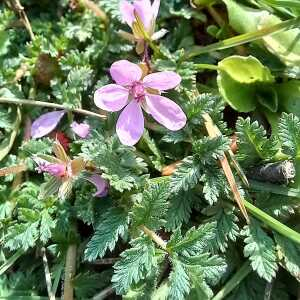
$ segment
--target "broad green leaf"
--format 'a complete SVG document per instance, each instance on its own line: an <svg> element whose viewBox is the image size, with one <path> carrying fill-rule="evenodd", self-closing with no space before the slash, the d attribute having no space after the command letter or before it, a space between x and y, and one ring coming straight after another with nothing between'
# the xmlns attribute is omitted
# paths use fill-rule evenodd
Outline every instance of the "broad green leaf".
<svg viewBox="0 0 300 300"><path fill-rule="evenodd" d="M300 81L298 80L292 80L290 81L278 84L275 87L278 97L279 103L279 107L284 111L288 113L292 113L298 117L299 119L300 117Z"/></svg>
<svg viewBox="0 0 300 300"><path fill-rule="evenodd" d="M245 57L236 55L225 58L219 62L218 66L218 70L226 72L233 80L237 82L246 84L259 83L273 83L275 79L272 75L269 69L262 64L258 59L252 56Z"/></svg>
<svg viewBox="0 0 300 300"><path fill-rule="evenodd" d="M266 67L256 58L252 56L244 57L235 55L226 58L219 62L218 76L217 79L218 86L221 94L227 103L236 110L240 112L248 112L252 111L256 108L258 101L263 97L262 92L266 90L266 87L261 87L274 82L274 78L267 67ZM273 110L277 108L277 102L271 99L270 103L266 102L267 99L264 99L263 105ZM260 95L258 99L257 95Z"/></svg>
<svg viewBox="0 0 300 300"><path fill-rule="evenodd" d="M279 57L279 59L283 62L288 66L294 66L300 64L300 45L299 41L300 37L300 30L297 28L286 31L263 37L263 40L266 47L269 51ZM281 19L273 15L269 14L262 17L258 25L258 29L261 29L281 23Z"/></svg>

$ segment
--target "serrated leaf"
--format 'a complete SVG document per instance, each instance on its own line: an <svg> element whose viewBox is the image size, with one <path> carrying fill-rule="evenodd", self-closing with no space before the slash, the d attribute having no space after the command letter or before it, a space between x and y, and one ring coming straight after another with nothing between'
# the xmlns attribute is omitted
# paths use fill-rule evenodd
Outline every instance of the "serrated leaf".
<svg viewBox="0 0 300 300"><path fill-rule="evenodd" d="M188 253L200 253L204 251L208 246L208 242L215 238L216 223L212 222L213 223L207 223L198 227L198 228L193 227L188 230L183 238L180 238L178 231L173 234L168 242L167 247L171 251L179 253L183 251L188 251Z"/></svg>
<svg viewBox="0 0 300 300"><path fill-rule="evenodd" d="M119 208L111 208L103 217L102 221L98 225L95 232L90 240L87 245L84 256L86 260L92 261L99 257L103 257L108 248L111 252L115 247L116 243L121 235L122 238L127 231L128 222L128 218L127 214L123 209Z"/></svg>
<svg viewBox="0 0 300 300"><path fill-rule="evenodd" d="M246 244L244 248L244 255L250 259L252 268L257 272L259 276L270 282L275 276L278 268L276 260L275 248L273 240L263 231L257 222L252 219L250 224L245 227L242 233L242 235L246 236L245 240L244 240Z"/></svg>
<svg viewBox="0 0 300 300"><path fill-rule="evenodd" d="M276 233L274 233L275 240L277 244L279 247L280 255L283 255L284 260L284 264L289 273L293 276L299 281L300 281L300 248L294 243L288 239Z"/></svg>
<svg viewBox="0 0 300 300"><path fill-rule="evenodd" d="M186 191L193 188L199 181L201 175L200 172L199 164L192 156L188 156L182 160L182 162L176 169L171 178L171 184L170 189L175 192L174 193L178 192L182 190Z"/></svg>
<svg viewBox="0 0 300 300"><path fill-rule="evenodd" d="M273 140L267 138L267 134L265 129L257 121L251 122L249 117L245 119L240 117L237 122L236 126L238 139L238 144L239 150L238 155L239 159L243 161L248 166L255 163L260 160L270 159L276 154L278 150L277 141Z"/></svg>
<svg viewBox="0 0 300 300"><path fill-rule="evenodd" d="M183 264L177 259L173 258L172 260L171 258L172 267L172 271L169 276L169 283L170 287L168 297L168 299L184 300L189 293L190 291L190 284L188 275Z"/></svg>
<svg viewBox="0 0 300 300"><path fill-rule="evenodd" d="M155 262L154 258L155 250L153 244L149 239L145 238L139 238L131 242L134 247L128 249L121 253L121 258L114 266L114 274L112 278L112 282L117 294L121 295L126 293L132 284L135 284L146 277L151 271L152 266Z"/></svg>
<svg viewBox="0 0 300 300"><path fill-rule="evenodd" d="M300 121L298 117L292 114L283 113L280 119L278 126L278 133L280 140L282 144L282 151L287 154L293 157L295 157L300 154Z"/></svg>
<svg viewBox="0 0 300 300"><path fill-rule="evenodd" d="M143 192L141 201L137 201L134 205L132 209L132 215L134 222L135 226L144 225L150 229L154 230L158 230L165 222L165 215L167 211L168 204L167 199L169 195L169 189L168 184L163 183L161 184L150 184Z"/></svg>

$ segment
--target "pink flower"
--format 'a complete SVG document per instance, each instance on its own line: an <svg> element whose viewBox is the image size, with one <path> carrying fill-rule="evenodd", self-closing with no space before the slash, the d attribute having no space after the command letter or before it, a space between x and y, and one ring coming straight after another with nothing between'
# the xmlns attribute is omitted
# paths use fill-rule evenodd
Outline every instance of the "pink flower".
<svg viewBox="0 0 300 300"><path fill-rule="evenodd" d="M155 0L151 6L151 0L136 0L131 3L125 0L120 1L120 9L122 16L123 21L127 23L133 29L133 24L136 20L135 13L138 15L142 22L146 31L151 37L154 32L155 23L158 13L160 4L160 0Z"/></svg>
<svg viewBox="0 0 300 300"><path fill-rule="evenodd" d="M90 131L90 126L86 123L78 123L74 121L70 126L73 132L80 137L84 139L85 138L89 135Z"/></svg>
<svg viewBox="0 0 300 300"><path fill-rule="evenodd" d="M101 175L94 173L96 174L94 174L87 178L88 181L95 185L95 186L97 190L95 194L92 196L97 197L105 197L108 193L109 186L107 181L102 178Z"/></svg>
<svg viewBox="0 0 300 300"><path fill-rule="evenodd" d="M158 122L170 130L175 131L179 130L185 126L186 122L186 116L180 107L174 102L167 98L160 95L160 92L174 88L180 83L181 77L174 72L170 71L159 72L147 75L142 80L142 71L139 66L126 60L121 60L111 64L110 73L113 79L118 84L109 84L97 90L94 95L95 104L101 109L112 112L124 109L121 113L117 122L116 129L117 134L120 140L123 144L131 146L137 143L144 131L144 120L142 108L154 118Z"/></svg>
<svg viewBox="0 0 300 300"><path fill-rule="evenodd" d="M50 112L43 114L32 123L31 130L31 135L33 139L39 138L44 136L48 134L55 129L58 124L66 112L63 110L59 111L56 111Z"/></svg>
<svg viewBox="0 0 300 300"><path fill-rule="evenodd" d="M35 157L32 159L36 162L37 166L36 170L40 173L47 173L53 176L61 178L65 176L67 171L66 169L66 165L63 163L51 163L46 160L36 157Z"/></svg>

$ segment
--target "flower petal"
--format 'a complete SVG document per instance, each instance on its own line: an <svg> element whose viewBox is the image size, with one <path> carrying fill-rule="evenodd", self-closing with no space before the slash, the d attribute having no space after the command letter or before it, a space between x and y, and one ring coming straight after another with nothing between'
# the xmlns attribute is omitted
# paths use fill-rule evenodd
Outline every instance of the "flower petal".
<svg viewBox="0 0 300 300"><path fill-rule="evenodd" d="M152 12L153 20L155 23L155 20L157 17L159 10L160 4L160 0L154 0L153 4L152 5Z"/></svg>
<svg viewBox="0 0 300 300"><path fill-rule="evenodd" d="M60 111L55 111L46 113L42 115L33 122L31 128L31 135L34 139L42 137L46 135L55 129L55 128L58 124L66 112L63 110Z"/></svg>
<svg viewBox="0 0 300 300"><path fill-rule="evenodd" d="M151 12L152 12L152 8L150 0L135 0L133 4L135 10L138 15L143 23L144 27L148 30L151 28L153 16Z"/></svg>
<svg viewBox="0 0 300 300"><path fill-rule="evenodd" d="M159 95L147 94L146 99L147 104L147 108L155 120L170 130L175 131L179 130L185 126L186 122L186 116L182 109L176 103L169 99L165 97Z"/></svg>
<svg viewBox="0 0 300 300"><path fill-rule="evenodd" d="M150 74L144 77L143 82L145 87L147 87L159 90L168 90L173 88L177 86L181 81L181 77L176 73L172 71L162 71L164 72L159 72Z"/></svg>
<svg viewBox="0 0 300 300"><path fill-rule="evenodd" d="M125 108L121 113L117 122L116 129L117 134L122 144L130 146L136 144L141 137L143 133L144 129L144 119L142 111L140 104L133 99Z"/></svg>
<svg viewBox="0 0 300 300"><path fill-rule="evenodd" d="M113 63L110 69L110 72L111 76L116 83L120 85L125 86L129 85L136 81L140 80L142 75L142 71L140 67L137 65L128 61L129 60L120 60L118 61Z"/></svg>
<svg viewBox="0 0 300 300"><path fill-rule="evenodd" d="M125 22L131 27L133 22L134 22L135 18L134 13L134 7L132 4L125 0L121 0L119 8L122 16L122 21Z"/></svg>
<svg viewBox="0 0 300 300"><path fill-rule="evenodd" d="M85 123L78 123L74 121L75 122L72 122L70 126L74 133L80 137L84 139L85 138L89 135L90 131L90 127L89 124Z"/></svg>
<svg viewBox="0 0 300 300"><path fill-rule="evenodd" d="M87 178L86 179L93 184L94 184L97 190L95 194L93 195L96 197L104 197L106 196L108 192L108 188L109 186L107 181L102 178L99 174L93 174L93 175Z"/></svg>
<svg viewBox="0 0 300 300"><path fill-rule="evenodd" d="M97 107L107 111L118 111L122 109L127 103L128 101L129 93L128 89L125 88L119 85L114 84L111 84L104 86L96 91L94 94L94 101Z"/></svg>

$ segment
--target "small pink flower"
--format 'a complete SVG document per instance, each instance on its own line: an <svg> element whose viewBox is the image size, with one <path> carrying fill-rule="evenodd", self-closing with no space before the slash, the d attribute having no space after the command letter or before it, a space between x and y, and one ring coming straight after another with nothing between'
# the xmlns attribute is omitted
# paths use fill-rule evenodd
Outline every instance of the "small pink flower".
<svg viewBox="0 0 300 300"><path fill-rule="evenodd" d="M136 20L134 13L138 15L142 22L146 31L152 36L154 32L155 23L158 13L160 4L160 0L154 0L152 5L150 0L136 0L131 3L125 0L120 1L120 9L122 16L123 21L125 22L132 28L133 24Z"/></svg>
<svg viewBox="0 0 300 300"><path fill-rule="evenodd" d="M92 196L97 197L105 197L108 193L109 186L107 181L102 178L101 175L94 173L96 174L94 174L87 178L88 181L95 185L95 186L97 190L95 194Z"/></svg>
<svg viewBox="0 0 300 300"><path fill-rule="evenodd" d="M161 92L174 88L180 83L181 78L177 73L170 71L159 72L147 75L142 80L142 71L139 66L126 60L121 60L111 64L110 73L113 79L118 84L109 84L97 90L94 95L95 104L101 109L112 112L124 109L121 113L117 122L116 129L117 134L120 140L123 144L131 146L137 143L144 131L144 120L142 108L154 118L158 122L170 130L175 131L179 130L185 126L186 122L186 116L180 107L176 103L169 99L160 95Z"/></svg>
<svg viewBox="0 0 300 300"><path fill-rule="evenodd" d="M74 121L70 126L73 132L80 137L84 139L89 135L90 131L90 126L86 123L78 123Z"/></svg>
<svg viewBox="0 0 300 300"><path fill-rule="evenodd" d="M55 129L58 124L66 112L63 110L59 111L56 111L50 112L43 114L32 123L31 130L31 135L33 139L39 138L44 136L48 134Z"/></svg>
<svg viewBox="0 0 300 300"><path fill-rule="evenodd" d="M43 159L36 157L34 157L33 160L37 163L37 167L36 170L40 173L47 173L53 176L58 177L60 178L65 176L66 174L66 165L63 163L51 163Z"/></svg>

